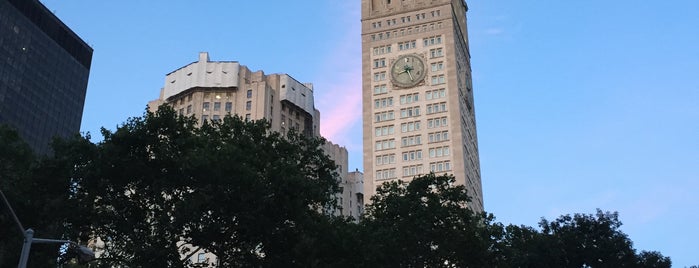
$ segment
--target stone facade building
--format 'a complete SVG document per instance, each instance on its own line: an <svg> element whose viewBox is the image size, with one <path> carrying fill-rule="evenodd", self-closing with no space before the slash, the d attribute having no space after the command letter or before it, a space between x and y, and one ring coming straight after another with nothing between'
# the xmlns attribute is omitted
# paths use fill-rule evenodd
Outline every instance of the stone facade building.
<svg viewBox="0 0 699 268"><path fill-rule="evenodd" d="M316 137L320 137L320 113L314 106L313 84L299 82L287 74L266 74L262 71L253 71L235 61L210 61L208 53L201 52L197 61L180 68L166 75L164 86L161 90L159 98L148 103L149 110L153 112L161 105L166 103L172 106L180 115L193 116L201 122L208 120L218 120L227 115L237 115L249 120L267 119L270 123L272 131L285 133L291 129L295 129L303 134ZM348 153L347 148L328 142L321 148L336 162L341 190L336 199L341 208L327 213L335 215L351 216L358 220L357 196L362 196L363 188L357 188L362 177L348 171ZM214 255L203 250L198 250L189 255L189 260L193 263L215 263L217 259Z"/></svg>
<svg viewBox="0 0 699 268"><path fill-rule="evenodd" d="M365 203L374 194L377 186L386 181L397 180L410 181L414 176L431 172L438 174L450 173L454 175L457 183L466 186L472 199L470 206L477 211L483 210L483 201L475 116L466 15L468 8L464 0L362 0L361 26L362 54L363 132L365 183Z"/></svg>

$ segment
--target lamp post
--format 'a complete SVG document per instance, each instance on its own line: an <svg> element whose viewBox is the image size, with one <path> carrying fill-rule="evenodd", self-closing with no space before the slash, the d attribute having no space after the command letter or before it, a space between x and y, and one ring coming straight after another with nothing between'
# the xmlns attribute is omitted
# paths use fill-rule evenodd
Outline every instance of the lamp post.
<svg viewBox="0 0 699 268"><path fill-rule="evenodd" d="M74 242L67 240L62 240L38 238L34 238L34 231L30 228L25 230L8 201L3 192L0 189L0 195L15 221L19 229L23 234L24 240L19 262L18 268L26 268L32 243L47 243L62 244L69 243L74 247L71 249L75 253L79 263L84 263L95 259L95 255L93 251L85 246L81 246Z"/></svg>

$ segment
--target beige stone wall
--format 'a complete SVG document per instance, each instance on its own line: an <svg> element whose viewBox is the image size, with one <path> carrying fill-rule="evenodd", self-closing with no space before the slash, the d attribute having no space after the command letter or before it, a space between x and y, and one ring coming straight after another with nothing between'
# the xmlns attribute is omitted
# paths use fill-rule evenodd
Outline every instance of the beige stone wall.
<svg viewBox="0 0 699 268"><path fill-rule="evenodd" d="M285 133L292 128L310 135L318 136L320 127L319 112L314 108L312 84L299 82L287 74L273 74L267 75L262 71L251 71L247 67L236 62L210 62L207 53L203 52L199 54L199 61L187 65L168 74L158 99L149 102L149 108L152 112L160 105L166 103L171 105L179 114L196 117L200 123L204 120L213 120L229 114L252 120L266 119L271 122L272 130Z"/></svg>
<svg viewBox="0 0 699 268"><path fill-rule="evenodd" d="M267 75L262 71L252 71L236 62L211 62L207 52L201 52L198 60L166 75L165 86L161 89L159 98L148 103L150 111L156 111L161 104L170 104L178 114L196 117L199 121L220 119L229 114L252 120L266 119L270 122L272 130L284 133L294 129L307 135L320 137L320 112L314 106L313 84L309 83L302 83L287 74L273 74ZM354 207L355 210L345 209L332 212L341 215L357 217L356 196L359 191L357 181L361 179L354 175L348 180L348 153L345 147L328 142L322 149L337 163L340 183L343 191L337 195L339 204L344 208ZM201 249L196 249L195 253L187 258L193 263L203 262L212 264L216 262L216 256Z"/></svg>
<svg viewBox="0 0 699 268"><path fill-rule="evenodd" d="M323 150L335 161L337 167L336 171L339 176L338 180L341 190L336 196L336 200L339 208L330 212L330 214L350 217L354 217L357 221L363 212L363 177L361 172L357 171L348 172L348 152L346 148L342 146L328 142L323 146Z"/></svg>
<svg viewBox="0 0 699 268"><path fill-rule="evenodd" d="M415 176L433 171L438 174L449 173L455 176L459 184L466 185L473 199L471 207L478 211L483 209L482 195L471 78L470 57L466 27L466 3L460 0L362 0L362 41L363 133L365 180L364 185L365 203L375 192L375 188L383 182L397 180L409 181ZM391 80L391 65L400 55L415 55L424 61L427 74L416 86L409 88L396 87Z"/></svg>
<svg viewBox="0 0 699 268"><path fill-rule="evenodd" d="M351 216L358 220L360 216L364 213L364 178L363 173L358 170L348 172L344 185L346 190L343 191L343 196L346 200L345 215Z"/></svg>

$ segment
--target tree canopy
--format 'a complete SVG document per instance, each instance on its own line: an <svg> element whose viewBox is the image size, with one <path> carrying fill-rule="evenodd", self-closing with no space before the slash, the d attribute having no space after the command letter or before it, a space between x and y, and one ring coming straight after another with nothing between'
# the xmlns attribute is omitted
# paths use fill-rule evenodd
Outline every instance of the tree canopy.
<svg viewBox="0 0 699 268"><path fill-rule="evenodd" d="M336 204L334 197L339 189L335 165L321 149L323 140L294 133L283 135L272 131L266 121L248 121L228 116L221 120L199 124L194 118L179 116L166 105L154 113L129 119L114 131L102 130L102 142L92 143L89 135L55 141L53 156L36 157L13 131L0 126L0 184L24 225L35 229L38 237L66 239L94 246L98 236L104 243L100 258L86 266L93 267L203 267L208 264L193 263L187 258L201 250L215 254L218 267L587 267L670 267L670 259L655 251L636 251L630 238L620 230L621 222L617 213L599 211L595 214L564 215L554 220L542 219L537 227L498 224L492 214L472 212L468 207L469 197L464 186L455 185L453 176L428 174L413 178L410 182L394 181L380 185L359 222L322 213ZM4 210L0 215L0 232L0 267L16 266L22 240L21 233ZM30 267L46 267L56 264L57 246L32 247ZM86 267L71 262L70 267Z"/></svg>
<svg viewBox="0 0 699 268"><path fill-rule="evenodd" d="M333 205L333 196L338 189L334 164L319 147L323 141L292 133L284 137L270 130L266 121L245 121L238 117L226 117L221 121L206 122L199 127L193 118L177 116L172 109L161 107L157 113L147 113L144 117L132 118L113 132L102 130L103 141L94 145L85 140L73 142L84 146L67 146L61 155L71 158L75 168L69 177L76 186L74 196L82 205L91 225L80 233L100 237L106 241L106 256L123 262L152 267L180 267L188 264L179 261L181 254L188 255L191 250L202 249L215 254L222 267L275 264L290 266L286 262L302 251L297 242L315 234L312 230L321 218L320 213L323 209ZM69 151L76 147L82 150Z"/></svg>

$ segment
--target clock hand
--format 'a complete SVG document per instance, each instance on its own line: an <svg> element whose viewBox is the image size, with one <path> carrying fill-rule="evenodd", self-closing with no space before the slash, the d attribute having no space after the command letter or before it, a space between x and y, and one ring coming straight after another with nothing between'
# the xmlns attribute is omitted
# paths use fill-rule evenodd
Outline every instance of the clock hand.
<svg viewBox="0 0 699 268"><path fill-rule="evenodd" d="M413 79L414 81L414 79L410 71L411 70L406 70L406 71L408 74L412 82Z"/></svg>

